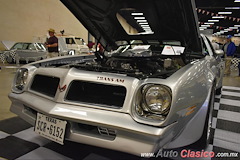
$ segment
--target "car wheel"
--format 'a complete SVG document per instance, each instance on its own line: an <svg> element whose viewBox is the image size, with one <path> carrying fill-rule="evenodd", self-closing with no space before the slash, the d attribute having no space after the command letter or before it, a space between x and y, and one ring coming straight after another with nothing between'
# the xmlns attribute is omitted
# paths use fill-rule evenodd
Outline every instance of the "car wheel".
<svg viewBox="0 0 240 160"><path fill-rule="evenodd" d="M9 57L6 57L6 61L10 64L13 63L13 58L11 56L7 56Z"/></svg>
<svg viewBox="0 0 240 160"><path fill-rule="evenodd" d="M198 141L194 143L193 147L197 149L204 149L208 147L209 142L211 142L213 138L212 121L213 117L212 119L212 113L214 106L215 93L215 89L212 89L210 103L208 105L208 110L207 115L205 121L203 133L201 137Z"/></svg>

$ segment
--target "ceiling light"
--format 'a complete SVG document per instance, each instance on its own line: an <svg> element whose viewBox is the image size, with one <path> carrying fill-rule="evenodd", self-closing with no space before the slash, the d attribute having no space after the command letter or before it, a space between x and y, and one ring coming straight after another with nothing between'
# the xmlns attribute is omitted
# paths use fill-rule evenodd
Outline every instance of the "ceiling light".
<svg viewBox="0 0 240 160"><path fill-rule="evenodd" d="M238 27L228 27L231 29L238 29Z"/></svg>
<svg viewBox="0 0 240 160"><path fill-rule="evenodd" d="M143 29L148 32L152 32L152 30L150 29Z"/></svg>
<svg viewBox="0 0 240 160"><path fill-rule="evenodd" d="M227 32L229 31L220 31L221 34L225 34L223 33Z"/></svg>
<svg viewBox="0 0 240 160"><path fill-rule="evenodd" d="M144 29L152 29L149 27L141 27Z"/></svg>
<svg viewBox="0 0 240 160"><path fill-rule="evenodd" d="M232 12L218 12L218 14L232 14Z"/></svg>
<svg viewBox="0 0 240 160"><path fill-rule="evenodd" d="M149 23L145 22L141 22L138 24L142 25L146 24L147 25Z"/></svg>
<svg viewBox="0 0 240 160"><path fill-rule="evenodd" d="M136 16L143 15L143 13L131 13L131 15Z"/></svg>
<svg viewBox="0 0 240 160"><path fill-rule="evenodd" d="M219 20L208 20L208 22L219 22Z"/></svg>
<svg viewBox="0 0 240 160"><path fill-rule="evenodd" d="M209 25L213 25L215 23L211 22L209 23L205 22L204 24Z"/></svg>
<svg viewBox="0 0 240 160"><path fill-rule="evenodd" d="M140 25L143 27L149 27L149 25Z"/></svg>
<svg viewBox="0 0 240 160"><path fill-rule="evenodd" d="M240 2L240 0L236 0L233 2Z"/></svg>
<svg viewBox="0 0 240 160"><path fill-rule="evenodd" d="M216 19L220 19L225 17L222 16L214 16L211 18Z"/></svg>
<svg viewBox="0 0 240 160"><path fill-rule="evenodd" d="M240 25L234 25L234 27L240 27Z"/></svg>
<svg viewBox="0 0 240 160"><path fill-rule="evenodd" d="M145 19L145 17L134 17L134 19Z"/></svg>
<svg viewBox="0 0 240 160"><path fill-rule="evenodd" d="M210 25L201 25L201 27L210 27Z"/></svg>
<svg viewBox="0 0 240 160"><path fill-rule="evenodd" d="M225 9L240 9L240 7L225 7Z"/></svg>
<svg viewBox="0 0 240 160"><path fill-rule="evenodd" d="M147 22L147 20L137 20L137 22Z"/></svg>

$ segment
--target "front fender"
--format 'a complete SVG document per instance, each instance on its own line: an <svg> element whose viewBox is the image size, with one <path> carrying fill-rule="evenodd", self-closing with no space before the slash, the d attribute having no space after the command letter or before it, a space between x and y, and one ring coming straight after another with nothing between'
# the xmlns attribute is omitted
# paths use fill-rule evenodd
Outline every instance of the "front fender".
<svg viewBox="0 0 240 160"><path fill-rule="evenodd" d="M210 99L211 91L215 81L215 76L209 67L208 62L204 61L200 61L195 63L184 73L178 73L183 75L173 88L173 97L171 109L166 121L172 122L177 120L178 124L174 129L175 135L174 141L169 144L167 148L174 148L187 145L192 143L196 141L201 137L203 130L205 120L208 106Z"/></svg>

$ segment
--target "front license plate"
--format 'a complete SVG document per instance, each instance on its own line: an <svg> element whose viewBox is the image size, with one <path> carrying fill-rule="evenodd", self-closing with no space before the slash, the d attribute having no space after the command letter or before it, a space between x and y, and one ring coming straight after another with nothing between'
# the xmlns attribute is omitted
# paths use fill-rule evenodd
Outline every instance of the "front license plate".
<svg viewBox="0 0 240 160"><path fill-rule="evenodd" d="M65 131L67 122L65 121L54 118L44 115L40 113L37 113L37 117L34 129L34 131L38 134L42 136L58 143L63 144Z"/></svg>

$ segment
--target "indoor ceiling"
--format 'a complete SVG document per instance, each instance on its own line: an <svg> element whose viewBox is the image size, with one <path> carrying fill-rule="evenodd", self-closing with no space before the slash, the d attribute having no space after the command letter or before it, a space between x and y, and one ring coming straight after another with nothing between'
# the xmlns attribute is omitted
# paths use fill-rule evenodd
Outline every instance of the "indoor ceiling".
<svg viewBox="0 0 240 160"><path fill-rule="evenodd" d="M204 33L204 30L211 31L206 33L213 33L213 35L220 36L232 35L240 37L240 0L195 0L196 4L196 11L198 15L199 25L200 31L201 29ZM124 15L121 13L122 16L126 18L129 24L135 28L140 32L142 32L142 29L134 19L128 18L127 17L129 16ZM132 14L129 11L128 15Z"/></svg>
<svg viewBox="0 0 240 160"><path fill-rule="evenodd" d="M199 24L200 30L213 29L213 34L220 36L221 35L231 35L240 36L239 32L240 26L240 0L196 0L197 11L199 20Z"/></svg>

